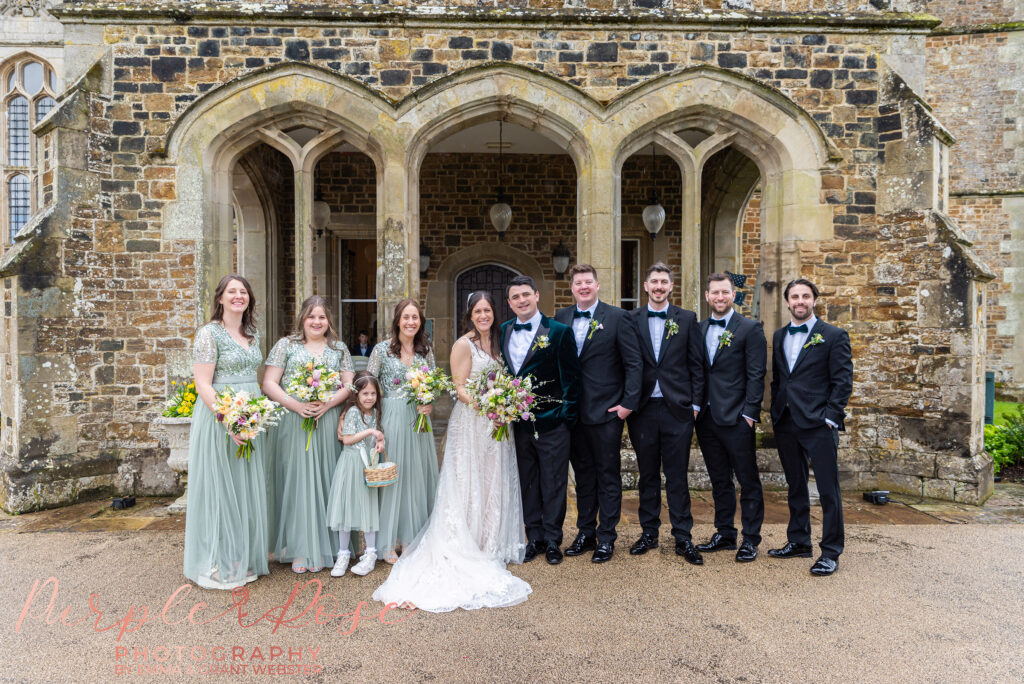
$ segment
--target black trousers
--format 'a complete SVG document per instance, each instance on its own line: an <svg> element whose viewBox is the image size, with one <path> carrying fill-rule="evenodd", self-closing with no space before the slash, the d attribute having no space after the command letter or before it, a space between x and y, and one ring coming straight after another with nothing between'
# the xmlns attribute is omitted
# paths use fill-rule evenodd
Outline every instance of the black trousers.
<svg viewBox="0 0 1024 684"><path fill-rule="evenodd" d="M775 426L775 435L779 456L787 480L790 517L787 533L788 540L794 543L811 545L810 507L808 489L809 464L814 471L822 509L822 540L820 545L823 557L838 559L844 548L844 531L837 459L838 447L838 430L826 425L811 429L800 429L794 424L787 411Z"/></svg>
<svg viewBox="0 0 1024 684"><path fill-rule="evenodd" d="M736 494L733 479L734 474L740 485L740 502L743 538L756 546L761 542L761 528L764 518L764 503L762 487L756 463L756 431L741 417L738 424L731 426L721 426L715 423L707 409L699 416L696 426L696 432L711 483L715 510L715 528L725 539L736 541L737 530L734 524L736 505Z"/></svg>
<svg viewBox="0 0 1024 684"><path fill-rule="evenodd" d="M577 505L577 529L587 536L596 536L600 542L613 543L617 539L616 526L621 516L622 487L621 470L621 449L623 421L616 418L601 424L593 425L577 424L572 431L572 446L570 458L575 477ZM600 512L600 522L598 525L598 512Z"/></svg>
<svg viewBox="0 0 1024 684"><path fill-rule="evenodd" d="M661 471L664 470L666 495L673 538L678 542L690 540L693 523L687 477L690 447L694 426L692 416L681 421L673 416L662 399L650 399L645 406L627 419L630 437L636 453L639 473L639 521L645 533L657 537L660 526L661 498Z"/></svg>
<svg viewBox="0 0 1024 684"><path fill-rule="evenodd" d="M524 522L528 541L562 544L562 527L565 519L570 443L570 429L563 424L534 438L533 423L517 423L513 426L523 507Z"/></svg>

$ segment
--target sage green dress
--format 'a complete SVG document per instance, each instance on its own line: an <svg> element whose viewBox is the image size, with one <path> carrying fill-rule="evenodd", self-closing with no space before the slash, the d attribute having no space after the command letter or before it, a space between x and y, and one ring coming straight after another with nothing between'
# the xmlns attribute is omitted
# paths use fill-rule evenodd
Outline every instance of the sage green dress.
<svg viewBox="0 0 1024 684"><path fill-rule="evenodd" d="M272 445L275 488L272 519L276 517L276 527L272 530L270 547L274 558L283 563L298 560L310 568L332 567L339 548L338 536L329 531L326 517L328 498L341 444L336 435L342 409L333 407L320 418L313 432L308 452L305 444L309 435L302 427L303 417L286 409L279 424L273 428L268 441ZM340 373L353 370L352 361L347 347L341 341L327 347L318 358L309 353L300 340L291 337L279 340L268 355L265 365L283 368L281 386L285 389L291 378L301 373L301 368L310 361L322 361L329 368Z"/></svg>
<svg viewBox="0 0 1024 684"><path fill-rule="evenodd" d="M187 578L208 589L231 589L269 573L267 559L267 504L265 484L265 433L252 440L253 450L249 460L236 458L236 445L202 400L195 403L190 432L188 477L189 487L185 534L184 573ZM262 361L258 332L252 330L254 337L247 349L237 343L219 322L210 322L197 331L193 347L193 362L201 364L215 363L213 387L217 393L227 388L259 395L257 371Z"/></svg>
<svg viewBox="0 0 1024 684"><path fill-rule="evenodd" d="M344 446L339 457L330 492L327 518L330 528L340 531L375 532L380 529L378 488L366 486L364 476L364 463L360 449L364 450L368 458L372 459L376 441L375 435L369 435L361 441L351 445ZM354 435L368 429L378 429L375 413L364 416L358 407L351 406L344 416L343 434Z"/></svg>
<svg viewBox="0 0 1024 684"><path fill-rule="evenodd" d="M377 536L378 556L386 559L395 553L396 547L408 546L424 526L432 512L439 470L434 437L431 432L414 433L414 424L417 416L416 407L398 392L409 368L389 352L389 339L376 344L370 356L367 370L379 379L383 394L381 428L385 438L387 459L399 466L397 483L382 488L380 508L380 531ZM425 356L416 355L413 362L415 366L425 365L432 369L436 367L432 351Z"/></svg>

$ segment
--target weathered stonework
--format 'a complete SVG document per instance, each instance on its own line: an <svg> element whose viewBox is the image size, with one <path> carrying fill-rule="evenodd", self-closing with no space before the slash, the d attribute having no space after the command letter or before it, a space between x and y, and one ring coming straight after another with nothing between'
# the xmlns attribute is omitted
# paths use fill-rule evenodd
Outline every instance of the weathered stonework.
<svg viewBox="0 0 1024 684"><path fill-rule="evenodd" d="M1020 381L1014 356L1016 278L1020 210L1013 195L991 204L956 192L985 174L1006 189L1021 172L1013 137L1020 128L1004 75L968 132L940 109L952 90L970 97L959 62L938 76L951 45L978 45L979 56L1009 48L1021 33L970 38L936 35L924 1L783 0L745 3L691 0L671 2L522 0L497 9L472 2L363 4L345 3L68 3L53 12L63 23L66 90L55 113L38 128L40 211L0 260L6 337L2 358L0 461L4 508L24 510L112 492L170 492L178 487L153 423L171 380L189 372L189 343L221 275L237 269L251 278L267 310L261 323L268 339L286 330L299 300L332 287L332 239L373 237L377 246L378 335L388 328L392 306L405 296L420 296L434 322L439 347L451 342L452 282L461 270L490 260L539 277L546 308L569 302L566 283L555 281L550 251L562 239L574 258L597 266L604 300L617 302L623 288L621 242L637 239L640 266L662 258L678 269L676 301L699 307L703 273L722 267L748 276L744 309L773 329L784 320L780 286L800 274L822 287L821 314L851 331L856 376L839 462L844 482L978 503L991 492L991 464L981 446L982 385L988 352L1010 383ZM517 223L501 245L486 224L485 209L493 201L494 155L436 155L431 149L448 135L500 118L548 139L559 154L521 160ZM649 241L638 218L654 183L670 218L657 240ZM333 208L326 237L310 229L317 188ZM759 451L765 473L778 473L768 432ZM431 246L433 262L420 282L419 245ZM991 272L981 255L1009 250ZM968 144L962 164L951 144L962 134ZM1009 146L988 148L985 141L1002 136Z"/></svg>

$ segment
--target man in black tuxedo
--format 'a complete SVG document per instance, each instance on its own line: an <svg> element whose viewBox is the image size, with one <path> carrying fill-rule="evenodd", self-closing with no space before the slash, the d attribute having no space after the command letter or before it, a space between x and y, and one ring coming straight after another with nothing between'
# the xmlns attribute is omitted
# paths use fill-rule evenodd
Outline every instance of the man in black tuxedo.
<svg viewBox="0 0 1024 684"><path fill-rule="evenodd" d="M507 290L509 305L517 317L501 325L502 346L507 367L516 376L533 376L536 398L534 423L515 423L514 433L525 524L528 542L524 561L530 561L543 551L549 564L561 563L562 526L565 516L571 429L577 421L580 387L580 367L571 328L541 314L538 309L539 293L533 280L527 276L517 276L511 280Z"/></svg>
<svg viewBox="0 0 1024 684"><path fill-rule="evenodd" d="M734 524L736 501L733 473L739 482L743 539L735 558L737 562L750 562L756 559L761 538L760 532L764 517L764 503L761 483L757 467L755 423L759 420L761 403L763 399L767 356L767 345L761 322L744 317L733 309L735 292L731 278L725 273L711 273L706 280L705 298L711 308L711 316L699 325L704 346L705 402L696 424L698 439L712 485L716 532L707 543L697 545L698 550L705 552L736 548L737 532Z"/></svg>
<svg viewBox="0 0 1024 684"><path fill-rule="evenodd" d="M664 470L669 511L676 552L691 564L702 565L703 559L691 540L692 519L687 476L690 445L696 418L703 402L704 384L702 340L695 313L668 303L674 282L669 267L660 261L648 269L644 284L649 299L648 305L629 314L640 342L643 364L640 406L628 419L629 434L636 452L639 474L639 520L644 532L629 550L632 555L642 554L658 546L661 504L660 470Z"/></svg>
<svg viewBox="0 0 1024 684"><path fill-rule="evenodd" d="M582 368L579 419L571 434L571 459L576 483L578 535L564 553L572 557L593 549L592 561L599 564L612 558L616 536L615 528L621 516L622 485L620 452L624 419L638 407L642 366L639 347L631 324L624 310L600 301L596 270L588 264L578 264L569 271L571 288L576 304L559 310L554 319L572 328L576 351Z"/></svg>
<svg viewBox="0 0 1024 684"><path fill-rule="evenodd" d="M773 375L771 383L771 412L778 451L787 481L790 520L787 531L788 542L783 548L770 550L768 555L778 558L810 557L812 552L808 484L808 463L813 468L823 510L821 555L811 568L811 574L826 576L835 573L844 545L844 535L837 459L838 431L844 430L845 407L852 392L853 368L849 333L815 317L814 306L819 294L815 285L807 279L791 280L783 294L793 322L775 332L773 339Z"/></svg>

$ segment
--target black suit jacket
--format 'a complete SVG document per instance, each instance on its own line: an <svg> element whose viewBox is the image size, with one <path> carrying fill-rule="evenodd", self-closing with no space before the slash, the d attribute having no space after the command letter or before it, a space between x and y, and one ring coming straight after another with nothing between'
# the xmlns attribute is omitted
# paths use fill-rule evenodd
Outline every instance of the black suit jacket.
<svg viewBox="0 0 1024 684"><path fill-rule="evenodd" d="M852 392L852 357L849 336L846 331L818 319L810 331L791 372L786 359L782 343L788 334L788 325L776 331L773 338L773 375L771 383L771 416L774 423L778 423L787 405L796 427L803 429L820 428L828 418L844 430L845 408ZM821 334L823 343L807 346L815 334Z"/></svg>
<svg viewBox="0 0 1024 684"><path fill-rule="evenodd" d="M501 325L501 341L506 366L510 372L520 377L530 375L535 379L534 391L537 397L537 408L534 412L536 431L542 434L564 423L571 428L577 420L580 389L580 366L572 331L569 327L543 315L531 346L518 373L510 366L508 346L514 319L507 321ZM546 348L540 348L537 344L538 339L546 334L550 342Z"/></svg>
<svg viewBox="0 0 1024 684"><path fill-rule="evenodd" d="M703 406L705 383L704 379L703 342L695 313L673 305L668 306L664 338L662 342L659 358L655 360L647 315L648 309L646 305L628 314L634 325L634 330L640 342L643 370L641 388L640 410L650 399L657 381L669 410L678 420L693 419L692 405ZM678 326L678 332L668 337L668 320L675 320Z"/></svg>
<svg viewBox="0 0 1024 684"><path fill-rule="evenodd" d="M711 319L705 319L700 325L705 377L705 399L704 406L716 424L723 426L737 425L743 414L758 421L763 399L767 357L767 343L761 322L749 319L734 311L725 329L733 334L730 344L716 348L713 364L708 354L706 341Z"/></svg>
<svg viewBox="0 0 1024 684"><path fill-rule="evenodd" d="M627 312L617 307L599 301L592 319L602 326L587 333L579 359L582 368L579 419L581 423L589 425L601 424L617 418L616 413L609 413L608 409L618 404L634 412L639 405L642 364L639 347L633 327L627 318ZM575 337L572 331L573 315L577 307L573 305L559 310L554 319L568 326L575 346Z"/></svg>

